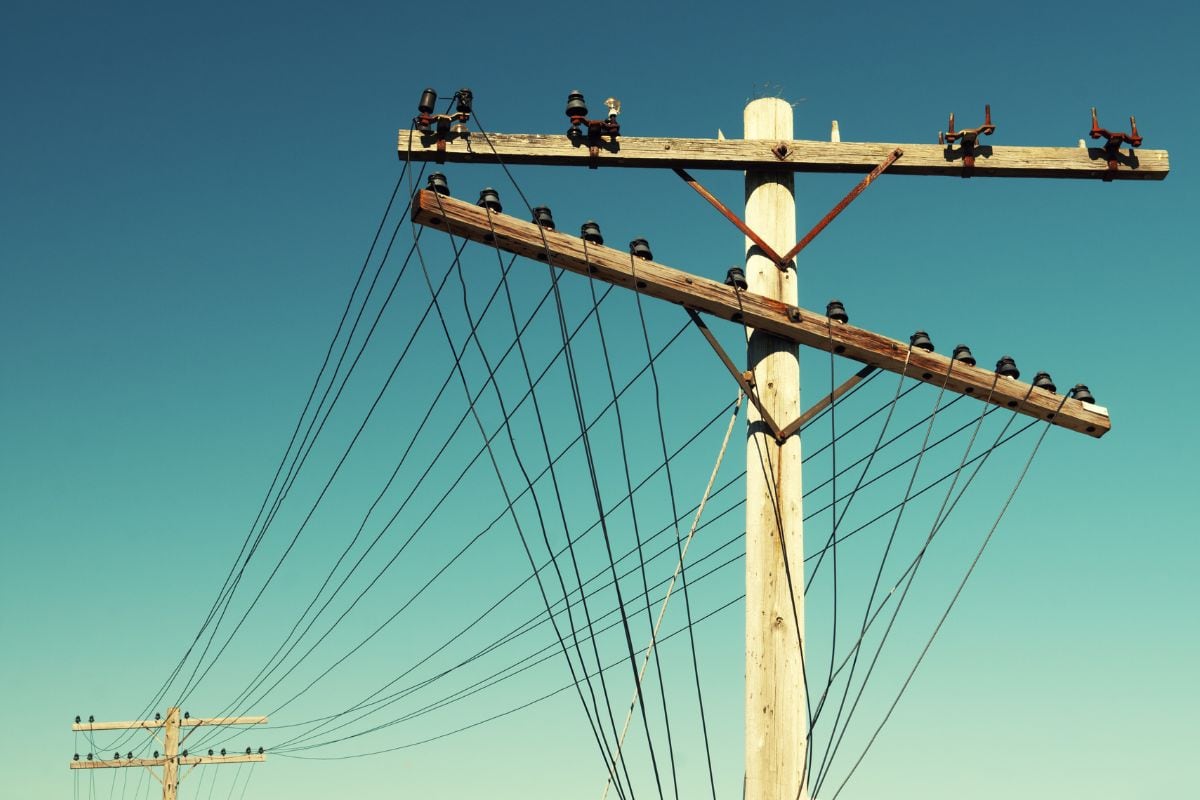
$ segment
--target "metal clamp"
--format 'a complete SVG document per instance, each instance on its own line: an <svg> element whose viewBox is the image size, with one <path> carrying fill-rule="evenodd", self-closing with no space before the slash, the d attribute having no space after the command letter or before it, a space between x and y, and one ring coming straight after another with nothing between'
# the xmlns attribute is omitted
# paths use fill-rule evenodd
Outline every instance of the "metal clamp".
<svg viewBox="0 0 1200 800"><path fill-rule="evenodd" d="M620 112L620 102L614 98L606 98L605 104L609 111L609 117L598 120L589 119L583 116L570 116L571 127L567 130L567 136L575 143L583 134L582 128L586 128L586 135L590 158L589 169L596 169L598 165L598 158L600 147L603 142L603 137L608 136L614 144L620 133L620 125L616 118Z"/></svg>
<svg viewBox="0 0 1200 800"><path fill-rule="evenodd" d="M976 145L979 136L993 134L996 126L991 122L990 104L985 104L985 120L982 126L955 131L955 116L953 112L949 114L948 130L944 132L939 132L939 145L951 145L956 142L960 142L960 147L963 163L963 177L969 177L969 171L975 166Z"/></svg>
<svg viewBox="0 0 1200 800"><path fill-rule="evenodd" d="M473 95L470 90L464 88L455 93L456 114L436 114L424 112L418 114L413 120L414 128L422 134L428 144L428 137L434 137L437 152L436 163L445 164L446 141L451 138L469 138L469 129L467 124L470 118Z"/></svg>
<svg viewBox="0 0 1200 800"><path fill-rule="evenodd" d="M1103 179L1107 181L1112 180L1112 174L1118 170L1121 145L1126 144L1136 148L1142 144L1143 139L1138 132L1135 117L1131 115L1130 120L1131 132L1127 134L1122 132L1112 132L1100 127L1098 121L1096 108L1094 106L1091 110L1092 127L1089 133L1090 138L1095 139L1104 138L1106 141L1104 147L1107 163L1107 171Z"/></svg>

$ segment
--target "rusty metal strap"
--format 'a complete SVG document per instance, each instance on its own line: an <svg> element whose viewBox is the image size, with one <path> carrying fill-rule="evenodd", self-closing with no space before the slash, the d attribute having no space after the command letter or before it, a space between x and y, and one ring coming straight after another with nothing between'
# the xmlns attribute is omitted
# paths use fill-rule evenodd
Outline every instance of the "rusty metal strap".
<svg viewBox="0 0 1200 800"><path fill-rule="evenodd" d="M902 148L895 148L889 156L869 173L802 238L778 263L785 265L798 255L830 223L880 175L890 167L903 153Z"/></svg>
<svg viewBox="0 0 1200 800"><path fill-rule="evenodd" d="M763 421L768 427L774 437L781 442L785 439L781 430L759 398L752 380L747 378L748 373L744 373L738 369L714 335L697 312L693 309L684 307L690 318L703 335L748 399L753 403L759 412Z"/></svg>
<svg viewBox="0 0 1200 800"><path fill-rule="evenodd" d="M776 251L772 248L740 218L682 168L674 168L674 172L706 200L762 250L765 255L778 265L786 264L786 259L781 259Z"/></svg>

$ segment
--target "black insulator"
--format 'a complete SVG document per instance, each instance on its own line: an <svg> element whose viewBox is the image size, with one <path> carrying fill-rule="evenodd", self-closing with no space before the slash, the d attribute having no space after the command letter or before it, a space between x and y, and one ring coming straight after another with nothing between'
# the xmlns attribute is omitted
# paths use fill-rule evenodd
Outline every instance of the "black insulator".
<svg viewBox="0 0 1200 800"><path fill-rule="evenodd" d="M75 721L76 725L81 723L81 718L78 714L75 717Z"/></svg>
<svg viewBox="0 0 1200 800"><path fill-rule="evenodd" d="M431 88L426 88L422 93L418 105L418 109L419 113L428 115L433 113L437 98L437 93Z"/></svg>
<svg viewBox="0 0 1200 800"><path fill-rule="evenodd" d="M494 188L488 187L481 190L477 204L479 206L487 209L495 213L502 213L502 206L497 192Z"/></svg>
<svg viewBox="0 0 1200 800"><path fill-rule="evenodd" d="M247 755L251 755L252 751L250 747L247 747L245 751L246 756Z"/></svg>
<svg viewBox="0 0 1200 800"><path fill-rule="evenodd" d="M211 749L208 750L208 755L211 756L214 754L214 751Z"/></svg>
<svg viewBox="0 0 1200 800"><path fill-rule="evenodd" d="M1036 373L1032 385L1035 387L1040 388L1052 393L1056 393L1056 387L1049 373L1044 371Z"/></svg>
<svg viewBox="0 0 1200 800"><path fill-rule="evenodd" d="M594 220L587 220L581 227L581 238L590 243L599 245L603 245L604 242L599 225Z"/></svg>
<svg viewBox="0 0 1200 800"><path fill-rule="evenodd" d="M115 752L114 755L114 760L119 760L120 758L120 754L119 752Z"/></svg>
<svg viewBox="0 0 1200 800"><path fill-rule="evenodd" d="M648 243L646 239L641 238L630 241L630 253L636 257L646 260L652 260L653 256Z"/></svg>
<svg viewBox="0 0 1200 800"><path fill-rule="evenodd" d="M264 753L264 748L260 746L257 751L260 755Z"/></svg>
<svg viewBox="0 0 1200 800"><path fill-rule="evenodd" d="M190 719L190 712L185 711L183 716L185 720L186 719Z"/></svg>
<svg viewBox="0 0 1200 800"><path fill-rule="evenodd" d="M126 755L126 759L128 760L132 760L133 756L131 751L128 751Z"/></svg>
<svg viewBox="0 0 1200 800"><path fill-rule="evenodd" d="M93 760L93 754L89 752L87 756L86 760L91 761Z"/></svg>
<svg viewBox="0 0 1200 800"><path fill-rule="evenodd" d="M582 118L587 116L588 110L584 100L584 96L577 90L572 90L569 94L565 111L567 116L573 118Z"/></svg>
<svg viewBox="0 0 1200 800"><path fill-rule="evenodd" d="M549 230L555 230L555 225L550 208L545 206L532 208L533 218L533 222L543 228Z"/></svg>
<svg viewBox="0 0 1200 800"><path fill-rule="evenodd" d="M76 753L75 752L73 759L75 761L79 761L80 759L80 754Z"/></svg>
<svg viewBox="0 0 1200 800"><path fill-rule="evenodd" d="M156 750L157 751L153 751L153 757L156 759L160 757L160 753Z"/></svg>
<svg viewBox="0 0 1200 800"><path fill-rule="evenodd" d="M429 175L427 185L428 189L442 195L446 196L450 196L450 190L445 175L438 172Z"/></svg>
<svg viewBox="0 0 1200 800"><path fill-rule="evenodd" d="M89 715L88 722L90 723L94 723L95 719L93 715ZM157 719L157 714L156 717Z"/></svg>
<svg viewBox="0 0 1200 800"><path fill-rule="evenodd" d="M1019 378L1020 373L1013 358L1007 355L1001 357L996 365L996 373L1001 376L1015 379Z"/></svg>
<svg viewBox="0 0 1200 800"><path fill-rule="evenodd" d="M910 336L910 344L913 349L920 349L929 352L934 351L934 346L926 332L922 330L918 330Z"/></svg>
<svg viewBox="0 0 1200 800"><path fill-rule="evenodd" d="M161 714L156 712L155 716L155 720L157 721L161 721ZM89 721L93 721L92 718L89 718Z"/></svg>
<svg viewBox="0 0 1200 800"><path fill-rule="evenodd" d="M827 302L826 316L835 321L842 323L847 323L849 318L842 302L835 299Z"/></svg>
<svg viewBox="0 0 1200 800"><path fill-rule="evenodd" d="M1083 384L1076 384L1071 391L1072 396L1079 401L1093 404L1095 403L1095 399L1087 386Z"/></svg>
<svg viewBox="0 0 1200 800"><path fill-rule="evenodd" d="M186 758L188 755L188 750L186 749L182 751L182 756Z"/></svg>
<svg viewBox="0 0 1200 800"><path fill-rule="evenodd" d="M743 269L737 266L732 266L727 271L725 284L741 291L748 289L748 283Z"/></svg>
<svg viewBox="0 0 1200 800"><path fill-rule="evenodd" d="M227 755L226 754L226 749L224 748L223 747L220 751L220 755L223 756Z"/></svg>
<svg viewBox="0 0 1200 800"><path fill-rule="evenodd" d="M959 361L968 365L973 366L977 363L969 347L964 344L959 344L954 348L952 356L953 360Z"/></svg>
<svg viewBox="0 0 1200 800"><path fill-rule="evenodd" d="M456 111L461 114L470 114L472 111L473 93L470 89L465 87L460 89L455 93L456 107Z"/></svg>

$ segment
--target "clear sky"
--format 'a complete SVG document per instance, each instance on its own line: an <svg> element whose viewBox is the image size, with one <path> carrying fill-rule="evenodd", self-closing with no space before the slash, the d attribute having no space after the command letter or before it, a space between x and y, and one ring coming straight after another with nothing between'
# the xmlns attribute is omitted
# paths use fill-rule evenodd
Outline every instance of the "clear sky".
<svg viewBox="0 0 1200 800"><path fill-rule="evenodd" d="M985 366L1012 353L1026 378L1046 368L1062 388L1084 381L1112 414L1114 430L1100 441L1052 429L960 600L841 798L1182 797L1195 795L1197 633L1196 394L1188 337L1199 289L1194 250L1197 13L1185 3L1154 0L1134 7L1090 4L514 4L66 4L13 2L0 25L0 84L5 108L0 147L0 649L0 798L154 796L143 770L68 771L72 753L158 749L147 736L75 736L72 719L128 720L181 699L192 717L271 712L269 727L194 738L190 747L271 748L265 765L201 767L184 780L180 797L489 796L531 798L601 796L605 773L575 689L468 730L421 744L572 684L553 633L545 624L428 685L422 684L545 609L531 582L429 661L409 670L531 574L519 533L544 560L539 509L554 543L596 521L590 473L578 445L560 463L560 507L547 478L505 518L503 498L547 462L531 402L512 416L518 464L490 389L477 408L494 441L503 490L485 452L441 506L437 500L482 446L439 322L425 280L450 275L439 306L456 349L479 313L508 261L474 245L464 253L460 286L445 238L430 233L398 279L414 233L398 214L416 176L406 174L366 273L369 282L392 230L399 231L349 351L352 358L380 308L379 325L245 574L203 662L193 653L163 702L147 706L194 639L263 503L402 168L394 145L423 88L474 90L478 124L491 131L562 134L567 91L621 98L626 135L737 138L748 99L776 95L794 103L797 138L825 139L835 118L844 141L934 142L950 111L972 126L991 103L998 144L1074 146L1088 132L1091 105L1114 130L1136 113L1146 148L1171 150L1172 174L1162 183L882 177L799 261L801 306L842 298L854 323L900 338L923 327L942 353L967 341ZM635 483L661 463L657 395L671 451L700 435L636 494L638 535L647 539L647 582L667 580L675 564L670 490L682 517L698 500L718 449L734 387L695 331L684 331L656 363L659 392L641 369L686 323L679 309L645 301L614 295L599 305L615 385L632 387L592 433L598 488L607 508L626 492L621 435ZM742 254L742 238L668 171L519 168L513 177L532 203L551 205L563 231L594 217L615 246L644 235L660 262L719 278ZM693 554L691 604L695 636L717 797L738 798L742 776L742 611L740 562L742 428L738 427ZM884 716L1032 450L1038 428L997 450L931 550L821 791L832 798ZM472 393L493 367L508 410L529 386L513 342L512 319L534 318L522 341L535 374L561 346L559 319L543 266L520 261L487 317L461 363ZM662 643L663 682L652 676L646 696L664 797L675 797L660 697L668 697L678 797L711 795L686 632ZM894 515L862 531L840 553L840 626L833 628L829 564L810 594L810 681L819 688L856 633ZM829 535L832 453L819 447L894 396L897 380L884 375L806 434L809 550ZM563 320L583 327L573 350L585 416L595 417L613 396L586 280L563 281ZM919 466L917 487L959 464L980 408L943 397L930 440L967 426ZM580 431L567 372L558 360L537 390L550 450L565 448ZM382 535L312 630L261 687L242 696L315 596L325 598L377 533ZM883 592L927 534L947 489L942 483L905 511ZM393 722L371 734L302 751L286 741L390 684L397 701L358 723L339 716L309 744ZM443 170L461 199L495 185L511 214L526 214L515 186L497 168L450 164ZM853 186L853 176L807 176L796 181L801 231ZM620 624L599 637L617 727L632 686ZM863 491L843 524L864 523L903 497L912 465ZM636 796L658 797L644 731L636 722L627 747ZM637 558L620 562L636 648L649 634ZM898 402L890 431L921 422L938 395L923 388ZM429 710L542 648L552 657L504 682ZM830 391L829 357L803 356L805 401ZM577 548L583 577L607 574L604 540L592 530ZM838 444L839 469L872 449L882 416ZM609 516L613 549L624 554L636 535L627 504ZM305 518L383 385L382 399L310 520ZM697 173L723 199L740 204L740 175ZM918 423L873 469L916 453L927 428ZM225 650L219 650L284 552L289 554ZM986 417L972 452L987 449L1008 418ZM663 632L686 624L682 597L673 598ZM611 588L591 601L597 618L617 607ZM418 593L455 552L472 541L463 558ZM324 641L313 642L380 575ZM851 471L835 488L842 504L857 475ZM423 422L394 482L385 483ZM324 595L318 588L350 545ZM414 329L414 346L386 382ZM717 330L736 351L737 329ZM857 368L835 363L833 381Z"/></svg>

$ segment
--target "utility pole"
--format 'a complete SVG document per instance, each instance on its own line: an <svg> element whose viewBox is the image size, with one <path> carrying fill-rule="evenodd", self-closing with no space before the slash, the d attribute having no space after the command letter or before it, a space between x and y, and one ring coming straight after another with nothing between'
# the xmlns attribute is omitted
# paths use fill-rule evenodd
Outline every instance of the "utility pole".
<svg viewBox="0 0 1200 800"><path fill-rule="evenodd" d="M750 800L779 796L770 787L797 787L789 800L806 800L807 792L802 786L807 745L806 702L803 667L804 621L801 444L799 435L779 441L753 403L748 407L746 510L745 796ZM750 327L747 346L748 369L753 376L753 391L774 420L792 421L800 415L800 388L798 344L768 332ZM776 252L784 252L797 240L792 173L752 168L745 174L746 224ZM791 264L778 264L747 236L746 276L748 291L794 307L798 303L797 270ZM745 139L784 142L793 140L793 108L781 98L762 98L749 103L744 112Z"/></svg>
<svg viewBox="0 0 1200 800"><path fill-rule="evenodd" d="M71 730L87 732L138 729L152 731L163 747L163 752L150 759L132 758L132 751L123 759L118 752L112 760L94 759L91 752L85 761L77 754L69 766L73 769L88 769L144 767L162 784L163 800L176 800L179 782L192 770L180 775L178 767L206 765L266 761L261 747L254 753L249 747L244 754L226 755L224 749L218 755L209 750L207 755L190 756L187 750L180 751L180 747L197 728L203 726L225 726L266 724L267 717L239 717L194 719L182 716L179 707L170 707L164 719L121 722L82 722L78 717ZM181 728L192 728L181 740L180 735ZM155 771L154 767L162 767L161 775ZM163 732L159 738L158 729Z"/></svg>
<svg viewBox="0 0 1200 800"><path fill-rule="evenodd" d="M969 351L942 356L918 335L905 342L849 324L844 309L831 304L824 315L798 306L796 256L880 175L1086 179L1101 181L1164 180L1170 168L1167 151L1143 149L1133 118L1130 135L1100 129L1093 110L1089 137L1106 140L1101 147L1027 147L983 144L995 131L989 106L979 128L956 130L953 114L937 145L842 142L835 122L830 142L793 140L791 105L777 98L755 100L745 108L745 140L620 137L617 100L606 101L611 113L607 120L588 120L582 94L572 93L566 110L573 130L566 135L489 133L481 138L466 132L472 93L460 90L456 116L431 115L433 90L426 90L413 128L399 131L399 159L441 163L529 164L597 168L666 168L674 171L746 236L745 275L731 273L724 283L647 260L631 266L631 254L584 240L429 190L419 191L412 204L413 222L682 306L750 401L747 440L745 799L750 800L806 800L808 733L804 676L803 543L800 426L874 370L885 370L1098 439L1112 428L1108 413L1082 384L1060 393L1047 373L1039 373L1031 383L1022 382L1011 359L1001 359L994 370L979 366ZM857 173L866 176L797 243L792 180L796 172ZM801 344L863 363L864 368L801 415L798 348ZM745 170L746 209L744 222L684 169ZM739 370L700 317L702 313L747 327L748 371Z"/></svg>

